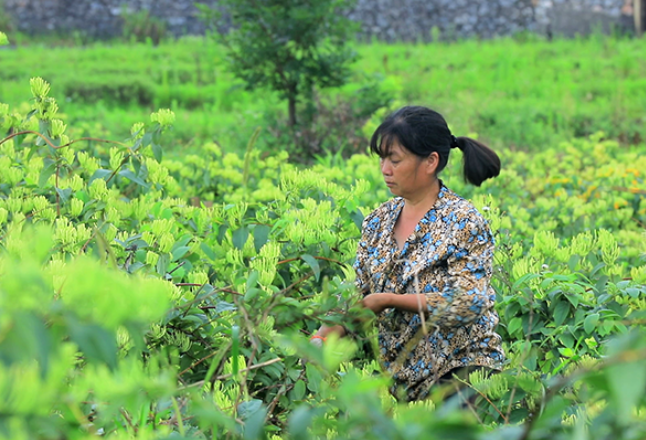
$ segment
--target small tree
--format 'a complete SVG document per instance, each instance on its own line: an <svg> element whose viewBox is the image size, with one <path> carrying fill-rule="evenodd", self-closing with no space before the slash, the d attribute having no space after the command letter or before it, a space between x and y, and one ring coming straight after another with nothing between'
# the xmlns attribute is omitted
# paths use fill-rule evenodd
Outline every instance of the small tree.
<svg viewBox="0 0 646 440"><path fill-rule="evenodd" d="M220 32L214 32L214 37L226 47L232 73L237 77L245 81L248 90L265 86L277 92L288 102L288 125L293 128L297 123L297 104L303 97L310 98L315 88L335 87L345 83L350 74L349 66L356 58L355 52L346 46L346 42L354 35L355 24L345 17L351 3L347 0L220 0L214 8L198 4L204 18Z"/></svg>

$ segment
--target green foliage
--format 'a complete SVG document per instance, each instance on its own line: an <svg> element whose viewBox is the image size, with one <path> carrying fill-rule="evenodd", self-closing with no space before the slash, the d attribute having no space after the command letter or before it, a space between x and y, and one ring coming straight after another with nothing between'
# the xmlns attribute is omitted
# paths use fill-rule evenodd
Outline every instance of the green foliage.
<svg viewBox="0 0 646 440"><path fill-rule="evenodd" d="M122 33L125 40L132 42L144 42L149 41L157 46L165 37L167 32L167 25L165 21L151 15L149 10L143 9L135 12L129 10L124 6L121 13L122 22Z"/></svg>
<svg viewBox="0 0 646 440"><path fill-rule="evenodd" d="M429 402L397 404L387 392L388 379L369 355L374 335L367 313L357 306L351 267L363 215L388 197L375 158L355 154L344 161L326 155L309 169L298 169L284 152L267 156L251 137L242 156L225 151L213 141L178 159L162 157L162 145L177 116L168 109L153 113L148 124L134 124L126 141L72 140L47 83L38 78L31 81L33 104L27 113L0 103L0 131L13 134L0 142L0 389L0 438L85 438L97 435L116 438L263 438L369 438L578 439L643 438L646 428L643 419L646 353L643 330L646 288L644 156L638 148L625 148L599 135L562 144L534 154L502 152L506 172L480 189L468 188L459 179L459 160L452 159L445 172L447 185L470 198L488 218L498 240L495 287L509 364L502 373L488 378L474 373L465 392L474 394L473 404L465 410L454 399L440 405L441 388ZM355 334L354 339L328 340L321 351L306 339L322 323L342 322Z"/></svg>
<svg viewBox="0 0 646 440"><path fill-rule="evenodd" d="M370 139L362 132L365 124L375 112L388 107L393 99L392 95L382 90L378 81L373 80L366 83L363 87L359 87L347 98L341 95L331 98L315 94L313 99L302 113L302 124L290 128L287 122L280 113L266 115L262 123L273 136L266 138L266 145L264 149L271 151L284 151L288 153L291 160L301 163L312 163L315 158L334 155L347 158L353 154L363 153Z"/></svg>
<svg viewBox="0 0 646 440"><path fill-rule="evenodd" d="M205 19L218 29L228 25L232 28L226 32L213 34L217 41L224 45L230 68L235 77L244 81L247 89L252 90L263 86L279 93L280 97L288 102L289 127L297 125L297 113L296 106L300 99L310 100L315 89L341 86L348 81L350 74L349 64L356 59L355 52L346 45L356 27L342 14L350 8L347 0L301 0L258 2L253 1L226 0L218 3L218 7L212 9L205 5L199 5Z"/></svg>
<svg viewBox="0 0 646 440"><path fill-rule="evenodd" d="M356 91L370 84L365 78L381 77L378 89L361 99L360 108L373 109L395 97L391 109L404 104L424 104L441 111L456 134L480 133L495 148L539 152L547 146L556 148L562 141L591 135L599 131L623 145L643 144L643 104L646 100L643 73L646 68L646 50L641 39L600 38L545 41L537 39L522 41L507 39L411 45L397 44L352 45L359 55L357 62L353 64L350 81L343 87L322 90L316 95L325 109L334 110L336 101L342 106L338 114L328 118L338 124L348 115L344 109L357 99ZM32 44L26 48L14 37L15 49L3 51L0 73L0 99L25 113L30 111L25 99L27 81L33 76L42 76L54 85L54 96L65 105L65 120L76 137L108 131L116 140L127 137L129 127L144 118L147 111L161 107L173 108L179 115L173 130L165 136L174 151L193 148L206 141L216 140L227 150L242 149L258 126L264 127L258 139L258 148L273 151L295 145L293 138L284 146L288 134L284 105L276 94L267 90L246 91L243 82L228 72L224 48L202 38L189 37L176 41L164 41L154 48L147 44L98 43L85 47L51 48ZM337 151L345 142L344 138L333 142L328 136L320 143L326 151L330 144L340 144L330 151ZM323 122L314 120L311 132L323 134ZM307 139L323 139L321 135L309 136L309 128L302 127ZM145 110L132 104L140 100L149 104ZM354 132L353 122L338 132ZM361 121L364 115L353 114L350 121ZM347 144L342 151L353 151L353 145Z"/></svg>

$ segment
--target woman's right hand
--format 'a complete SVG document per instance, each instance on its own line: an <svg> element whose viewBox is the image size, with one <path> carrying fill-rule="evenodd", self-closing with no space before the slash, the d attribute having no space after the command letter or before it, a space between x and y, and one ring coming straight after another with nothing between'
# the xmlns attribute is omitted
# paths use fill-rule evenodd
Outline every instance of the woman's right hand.
<svg viewBox="0 0 646 440"><path fill-rule="evenodd" d="M339 337L343 337L346 332L344 327L340 325L333 326L329 327L324 325L310 338L310 343L318 347L322 347L325 340L330 334L335 334Z"/></svg>

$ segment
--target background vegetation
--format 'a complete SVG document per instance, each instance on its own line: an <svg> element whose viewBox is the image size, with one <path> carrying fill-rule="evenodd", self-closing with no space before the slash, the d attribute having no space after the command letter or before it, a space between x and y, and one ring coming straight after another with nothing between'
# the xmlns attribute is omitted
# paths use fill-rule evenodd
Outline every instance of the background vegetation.
<svg viewBox="0 0 646 440"><path fill-rule="evenodd" d="M646 433L646 349L643 329L646 294L646 161L643 124L645 54L644 41L601 37L550 43L527 37L497 41L355 47L362 58L354 67L353 82L318 96L317 121L305 132L317 157L306 166L290 160L282 103L269 92L248 92L224 72L221 50L199 39L140 44L99 43L85 48L22 46L0 51L0 143L0 437L9 439L156 438L533 439L642 439ZM504 372L489 379L471 376L474 403L463 409L453 399L440 405L442 389L427 402L399 405L386 393L388 379L370 355L375 334L369 317L356 303L351 266L363 216L389 197L375 159L364 154L365 140L390 108L411 102L429 105L445 113L455 133L479 136L499 151L505 168L500 177L474 189L460 181L458 153L442 176L450 188L472 200L489 220L498 242L494 281L507 361ZM355 331L355 338L329 342L320 350L308 344L308 336L323 322L336 323L341 319Z"/></svg>
<svg viewBox="0 0 646 440"><path fill-rule="evenodd" d="M443 112L457 134L478 133L495 147L535 151L574 137L585 137L600 130L625 145L638 145L643 142L643 104L646 100L646 48L641 40L600 37L574 40L545 41L527 38L410 45L384 45L378 43L354 47L359 57L347 86L320 93L316 114L321 115L317 125L349 128L345 136L330 136L316 144L317 153L342 149L352 152L364 150L354 139L366 117L378 109L409 103L428 105ZM171 149L182 150L216 139L226 150L240 150L258 126L263 127L258 140L258 148L288 148L276 140L287 130L286 108L272 92L260 90L250 92L228 72L223 50L202 38L188 38L176 42L166 41L157 46L142 44L97 43L86 47L66 47L22 46L0 52L0 100L15 106L25 102L26 81L36 73L52 83L54 96L64 105L66 121L72 127L94 133L112 133L118 140L126 136L130 126L158 108L167 106L178 113L174 129L168 136ZM323 137L327 130L319 129L312 134L313 142Z"/></svg>

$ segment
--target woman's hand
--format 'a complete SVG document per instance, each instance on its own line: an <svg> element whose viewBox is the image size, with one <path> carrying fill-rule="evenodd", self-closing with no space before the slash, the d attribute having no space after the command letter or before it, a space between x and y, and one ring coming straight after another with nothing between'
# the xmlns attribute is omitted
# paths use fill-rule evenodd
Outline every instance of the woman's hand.
<svg viewBox="0 0 646 440"><path fill-rule="evenodd" d="M378 314L382 312L385 309L393 306L391 301L393 294L389 293L374 293L368 295L364 297L362 302L364 307L370 309L373 313Z"/></svg>

